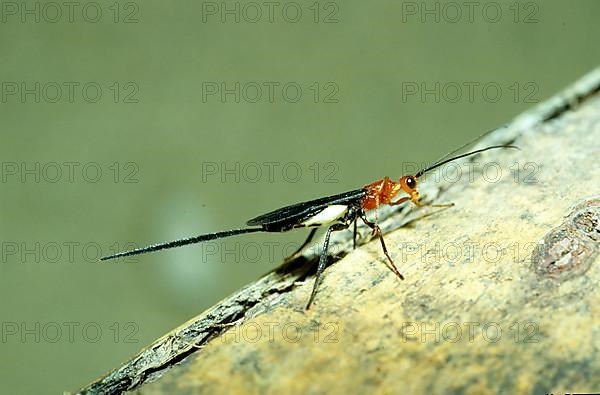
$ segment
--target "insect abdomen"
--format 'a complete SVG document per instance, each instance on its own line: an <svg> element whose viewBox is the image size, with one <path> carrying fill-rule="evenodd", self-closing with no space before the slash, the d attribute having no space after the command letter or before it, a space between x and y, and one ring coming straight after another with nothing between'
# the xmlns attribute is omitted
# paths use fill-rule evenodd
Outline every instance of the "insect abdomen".
<svg viewBox="0 0 600 395"><path fill-rule="evenodd" d="M318 213L309 218L301 223L302 226L318 226L334 222L345 216L348 210L348 205L330 205Z"/></svg>

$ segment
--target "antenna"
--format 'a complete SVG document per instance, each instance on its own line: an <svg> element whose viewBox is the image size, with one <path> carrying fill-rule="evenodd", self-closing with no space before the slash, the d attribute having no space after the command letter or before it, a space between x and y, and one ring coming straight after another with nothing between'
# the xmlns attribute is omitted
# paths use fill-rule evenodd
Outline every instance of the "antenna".
<svg viewBox="0 0 600 395"><path fill-rule="evenodd" d="M444 161L445 159L466 147L472 144L495 131L502 129L507 127L507 125L502 125L502 126L489 130L481 134L457 148L446 154L425 168L416 173L415 177L419 177L426 172L438 167L453 160L461 158L469 155L457 156L450 160ZM483 151L474 151L470 154L474 154ZM493 146L496 147L501 147L499 146ZM491 147L485 148L490 149ZM519 147L513 147L518 148Z"/></svg>
<svg viewBox="0 0 600 395"><path fill-rule="evenodd" d="M438 167L455 160L465 157L480 153L488 150L500 148L509 148L516 149L520 150L520 148L516 146L512 145L494 145L496 146L491 146L481 149L473 151L453 157L445 160L439 161L439 160L434 164L426 168L421 170L415 174L415 177L418 178L425 173ZM444 158L448 156L450 154L446 154Z"/></svg>

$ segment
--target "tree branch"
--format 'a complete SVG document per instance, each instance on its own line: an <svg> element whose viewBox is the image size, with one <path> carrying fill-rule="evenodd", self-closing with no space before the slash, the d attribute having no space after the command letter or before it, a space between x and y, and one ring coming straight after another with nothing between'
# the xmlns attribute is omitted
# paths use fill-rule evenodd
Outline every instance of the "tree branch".
<svg viewBox="0 0 600 395"><path fill-rule="evenodd" d="M333 390L350 393L391 392L419 393L424 392L526 392L597 391L600 386L600 299L599 284L600 187L600 69L595 70L561 93L516 118L508 127L488 136L480 145L515 143L523 150L495 150L468 159L473 170L456 182L422 182L426 199L457 204L446 210L398 208L381 213L386 243L406 280L401 283L386 266L378 240L368 241L368 231L362 229L362 245L352 252L351 233L341 232L332 242L332 250L349 253L326 270L313 307L308 312L303 309L312 286L316 257L309 248L305 255L275 270L152 343L127 363L84 388L80 393L115 393L140 389L145 393L250 392L323 393Z"/></svg>

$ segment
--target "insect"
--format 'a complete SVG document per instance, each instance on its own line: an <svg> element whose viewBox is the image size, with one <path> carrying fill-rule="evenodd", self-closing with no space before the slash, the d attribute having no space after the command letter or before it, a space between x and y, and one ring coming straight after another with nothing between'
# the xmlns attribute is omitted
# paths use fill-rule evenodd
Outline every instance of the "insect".
<svg viewBox="0 0 600 395"><path fill-rule="evenodd" d="M268 232L284 232L300 228L312 228L306 240L292 256L298 253L310 243L319 227L328 225L317 268L316 276L311 293L306 306L307 311L314 300L321 276L326 266L329 243L332 232L344 230L354 224L353 244L356 248L357 224L359 218L372 230L372 235L379 238L383 252L390 264L391 269L399 279L404 280L403 276L395 265L387 249L381 229L378 224L377 209L383 205L395 206L409 201L419 207L449 207L454 204L427 204L419 202L420 196L417 189L419 178L428 172L452 161L493 149L508 148L519 148L512 145L493 145L456 156L448 157L495 130L491 130L459 147L413 175L404 175L396 182L387 177L355 190L286 206L251 219L246 222L247 227L205 234L152 245L128 251L121 252L100 258L101 261L173 248L247 233ZM375 221L367 219L366 213L375 209ZM402 192L404 196L394 200Z"/></svg>

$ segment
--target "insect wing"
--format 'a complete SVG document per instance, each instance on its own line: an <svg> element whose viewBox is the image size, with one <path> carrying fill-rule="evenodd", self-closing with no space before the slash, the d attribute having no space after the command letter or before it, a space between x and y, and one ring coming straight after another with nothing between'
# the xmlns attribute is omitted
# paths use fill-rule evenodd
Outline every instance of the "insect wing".
<svg viewBox="0 0 600 395"><path fill-rule="evenodd" d="M342 204L348 205L357 201L366 195L367 191L362 189L355 190L336 195L321 198L299 203L284 207L265 214L261 215L249 220L246 224L250 226L279 226L284 227L287 225L293 225L298 224L307 219L317 214L329 206L333 205Z"/></svg>

